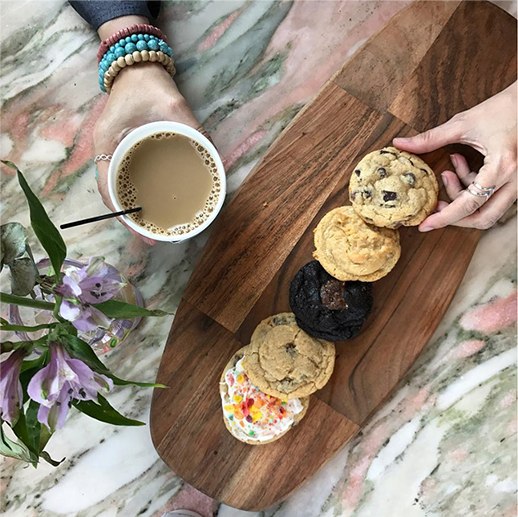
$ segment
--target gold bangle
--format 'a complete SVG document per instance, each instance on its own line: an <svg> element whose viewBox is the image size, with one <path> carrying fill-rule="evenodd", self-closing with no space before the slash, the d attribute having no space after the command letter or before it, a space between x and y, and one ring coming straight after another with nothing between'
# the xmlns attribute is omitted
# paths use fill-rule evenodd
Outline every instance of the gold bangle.
<svg viewBox="0 0 518 517"><path fill-rule="evenodd" d="M105 88L108 94L110 93L114 80L122 68L143 62L154 62L158 64L161 64L172 77L177 73L174 64L174 59L160 51L150 51L144 50L142 51L136 51L131 54L127 54L125 57L120 57L112 63L104 75L103 82Z"/></svg>

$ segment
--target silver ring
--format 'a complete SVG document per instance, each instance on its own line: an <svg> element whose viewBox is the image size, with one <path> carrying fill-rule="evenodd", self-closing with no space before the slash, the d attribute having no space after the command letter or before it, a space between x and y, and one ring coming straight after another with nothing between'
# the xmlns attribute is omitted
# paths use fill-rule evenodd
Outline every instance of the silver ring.
<svg viewBox="0 0 518 517"><path fill-rule="evenodd" d="M496 187L495 185L488 187L483 187L479 184L475 182L472 182L472 185L482 192L488 192L493 193Z"/></svg>
<svg viewBox="0 0 518 517"><path fill-rule="evenodd" d="M491 196L492 192L493 191L485 192L481 193L473 190L469 188L465 189L472 195L478 197L483 197L487 199Z"/></svg>
<svg viewBox="0 0 518 517"><path fill-rule="evenodd" d="M100 161L111 161L111 160L113 156L110 154L98 154L94 159L94 163L96 163L96 164Z"/></svg>

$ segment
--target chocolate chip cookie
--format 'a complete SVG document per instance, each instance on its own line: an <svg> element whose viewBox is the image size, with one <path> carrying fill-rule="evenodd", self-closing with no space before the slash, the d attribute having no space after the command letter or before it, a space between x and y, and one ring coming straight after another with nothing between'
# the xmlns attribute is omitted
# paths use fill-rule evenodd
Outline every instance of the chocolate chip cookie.
<svg viewBox="0 0 518 517"><path fill-rule="evenodd" d="M249 348L245 355L243 365L251 381L262 391L272 396L284 399L289 399L305 397L322 388L328 381L333 371L335 359L335 348L333 343L312 337L297 326L294 313L282 313L263 320L254 331Z"/></svg>
<svg viewBox="0 0 518 517"><path fill-rule="evenodd" d="M397 230L373 226L366 223L355 211L351 206L337 207L325 215L319 223L314 233L315 251L313 255L330 275L341 281L359 280L365 282L371 282L382 278L392 270L400 257L401 249Z"/></svg>
<svg viewBox="0 0 518 517"><path fill-rule="evenodd" d="M290 284L290 306L295 315L298 326L314 337L330 341L340 341L350 339L358 334L372 309L373 301L371 284L357 281L341 282L328 274L318 261L311 261L298 271Z"/></svg>
<svg viewBox="0 0 518 517"><path fill-rule="evenodd" d="M349 193L350 199L355 210L366 222L382 227L395 228L402 226L414 226L418 225L431 214L437 205L438 185L435 175L431 168L419 157L392 147L388 147L381 150L372 152L365 156L355 168L350 180Z"/></svg>

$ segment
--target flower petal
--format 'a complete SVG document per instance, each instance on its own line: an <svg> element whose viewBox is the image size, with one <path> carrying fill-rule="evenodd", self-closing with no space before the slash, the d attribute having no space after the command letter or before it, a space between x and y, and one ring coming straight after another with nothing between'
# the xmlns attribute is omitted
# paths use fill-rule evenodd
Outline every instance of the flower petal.
<svg viewBox="0 0 518 517"><path fill-rule="evenodd" d="M68 276L65 274L62 280L62 284L56 287L56 292L60 295L67 298L78 298L81 294L81 289L78 282L70 276Z"/></svg>
<svg viewBox="0 0 518 517"><path fill-rule="evenodd" d="M56 406L55 414L55 425L57 429L62 428L65 422L70 408L72 403L72 399L68 392L67 386L65 385L60 397L58 401L56 401L55 408Z"/></svg>
<svg viewBox="0 0 518 517"><path fill-rule="evenodd" d="M121 280L120 275L114 278L97 276L87 278L81 282L82 295L81 300L87 303L101 303L115 297L126 284L126 283Z"/></svg>
<svg viewBox="0 0 518 517"><path fill-rule="evenodd" d="M48 424L48 419L50 408L46 406L42 405L40 405L38 412L37 418L40 423L46 425L50 430L49 422Z"/></svg>
<svg viewBox="0 0 518 517"><path fill-rule="evenodd" d="M108 329L111 325L113 319L109 318L103 313L98 309L90 305L89 310L90 308L91 315L94 320L100 328L103 328Z"/></svg>
<svg viewBox="0 0 518 517"><path fill-rule="evenodd" d="M104 375L100 374L94 372L94 380L96 383L98 387L98 391L103 390L107 392L111 391L112 388L113 390L113 385L114 385L112 380Z"/></svg>
<svg viewBox="0 0 518 517"><path fill-rule="evenodd" d="M79 316L72 322L75 327L79 330L83 332L88 332L94 330L96 330L99 326L95 320L92 316L92 307L88 306L89 307L83 307L81 311Z"/></svg>
<svg viewBox="0 0 518 517"><path fill-rule="evenodd" d="M80 316L81 312L81 307L74 305L67 300L63 299L61 304L59 313L61 317L67 320L72 322L76 320Z"/></svg>
<svg viewBox="0 0 518 517"><path fill-rule="evenodd" d="M52 406L59 396L64 383L70 375L70 372L63 362L62 355L62 349L61 345L54 343L49 343L51 358L49 364L35 374L29 383L27 390L29 397L35 401L48 407Z"/></svg>
<svg viewBox="0 0 518 517"><path fill-rule="evenodd" d="M90 257L88 264L85 268L86 276L90 277L99 275L104 276L108 271L108 267L104 260L104 258L99 256Z"/></svg>

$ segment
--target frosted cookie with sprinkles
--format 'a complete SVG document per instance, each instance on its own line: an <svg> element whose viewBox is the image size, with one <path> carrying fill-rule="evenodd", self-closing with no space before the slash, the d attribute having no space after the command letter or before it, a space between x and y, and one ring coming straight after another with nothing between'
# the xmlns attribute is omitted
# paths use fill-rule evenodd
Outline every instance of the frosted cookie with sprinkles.
<svg viewBox="0 0 518 517"><path fill-rule="evenodd" d="M433 212L437 204L439 187L433 170L419 157L392 147L388 147L367 154L355 168L350 180L349 191L350 200L356 212L367 222L380 227L395 228L402 226L417 226Z"/></svg>
<svg viewBox="0 0 518 517"><path fill-rule="evenodd" d="M250 347L246 346L237 351L225 368L220 381L220 392L222 404L224 422L228 430L236 439L251 445L258 445L270 443L278 439L285 434L305 416L309 403L309 397L284 400L265 394L252 384L243 367L243 358Z"/></svg>

